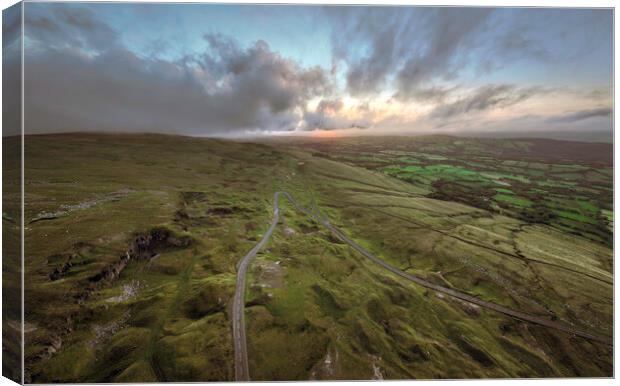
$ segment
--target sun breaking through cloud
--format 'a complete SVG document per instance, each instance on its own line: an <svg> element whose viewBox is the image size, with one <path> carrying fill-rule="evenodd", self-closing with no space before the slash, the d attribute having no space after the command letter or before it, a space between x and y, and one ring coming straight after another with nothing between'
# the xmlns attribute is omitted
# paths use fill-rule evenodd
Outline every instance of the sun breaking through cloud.
<svg viewBox="0 0 620 386"><path fill-rule="evenodd" d="M512 129L518 121L522 130L612 130L612 14L610 10L480 8L247 6L242 5L175 7L153 4L96 4L28 3L25 15L25 104L27 133L70 131L158 132L194 135L240 136L244 135L330 131L339 135L349 133L386 134L434 132L502 131ZM19 63L8 50L5 56L6 72ZM15 23L5 23L5 42L19 37L10 30ZM147 11L152 18L141 17Z"/></svg>

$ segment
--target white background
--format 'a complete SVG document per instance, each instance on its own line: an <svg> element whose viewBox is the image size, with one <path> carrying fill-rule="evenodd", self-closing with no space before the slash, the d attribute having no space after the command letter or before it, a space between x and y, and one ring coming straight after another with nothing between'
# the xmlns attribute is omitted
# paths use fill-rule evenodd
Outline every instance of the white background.
<svg viewBox="0 0 620 386"><path fill-rule="evenodd" d="M587 1L579 0L550 0L526 1L522 0L486 1L482 0L472 1L444 0L446 1L426 0L422 1L416 0L392 0L388 1L366 0L340 0L333 2L324 0L306 1L295 0L285 1L263 0L265 1L245 0L241 3L304 4L363 4L386 5L427 5L450 6L528 6L535 7L548 6L571 7L614 7L614 2L607 0L591 0ZM516 386L522 384L536 386L543 384L576 386L581 385L608 385L615 383L615 379L569 379L541 380L474 380L452 381L383 381L395 386L410 385L427 385L438 382L447 382L455 386L482 383L487 386L498 386L503 384ZM614 313L614 370L618 363L615 348L618 342L616 318ZM617 69L617 52L618 32L614 25L614 69ZM322 382L323 384L332 386L364 384L368 382ZM14 0L0 0L1 9L4 9L16 3ZM0 386L16 384L5 378L0 378ZM615 113L614 115L614 144L618 141L618 134L615 130ZM172 1L151 0L149 1L137 0L134 2L176 2ZM614 299L618 300L618 287L614 285ZM221 0L216 3L237 3L240 1ZM618 92L614 86L614 110ZM618 244L618 234L614 234L614 245ZM614 205L617 201L618 192L614 190ZM614 165L618 160L614 145ZM614 187L616 186L618 176L614 174ZM304 384L320 384L321 382L304 382ZM617 272L617 267L614 263L614 278ZM256 385L267 385L270 383L261 383L252 383ZM0 146L0 166L2 161ZM2 190L0 180L0 196ZM208 0L201 3L209 3ZM615 70L614 72L614 85L615 81ZM0 71L0 83L2 76ZM613 217L618 218L617 213ZM0 242L2 236L0 232Z"/></svg>

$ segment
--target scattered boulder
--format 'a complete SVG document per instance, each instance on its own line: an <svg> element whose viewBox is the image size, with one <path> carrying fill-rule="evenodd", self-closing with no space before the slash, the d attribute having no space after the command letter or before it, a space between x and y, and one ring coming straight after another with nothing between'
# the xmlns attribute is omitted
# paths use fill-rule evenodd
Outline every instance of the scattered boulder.
<svg viewBox="0 0 620 386"><path fill-rule="evenodd" d="M295 235L295 230L289 227L285 227L284 230L284 235L288 238L289 238Z"/></svg>

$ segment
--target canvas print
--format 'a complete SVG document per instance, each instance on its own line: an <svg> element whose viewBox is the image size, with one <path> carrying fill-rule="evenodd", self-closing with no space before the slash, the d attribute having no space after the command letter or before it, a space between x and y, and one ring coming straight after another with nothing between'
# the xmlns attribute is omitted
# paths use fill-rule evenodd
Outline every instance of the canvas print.
<svg viewBox="0 0 620 386"><path fill-rule="evenodd" d="M22 2L3 11L3 317L2 324L3 376L22 383L91 383L613 377L613 8L546 8L201 4L189 3Z"/></svg>

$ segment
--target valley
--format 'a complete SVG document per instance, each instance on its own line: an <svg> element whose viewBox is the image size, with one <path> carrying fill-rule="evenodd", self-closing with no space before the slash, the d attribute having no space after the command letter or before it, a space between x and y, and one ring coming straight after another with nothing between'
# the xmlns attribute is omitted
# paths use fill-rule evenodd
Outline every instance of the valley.
<svg viewBox="0 0 620 386"><path fill-rule="evenodd" d="M237 141L148 134L57 134L26 137L25 145L26 335L26 378L32 382L235 381L235 349L233 327L239 263L256 245L261 245L247 261L242 302L248 378L252 380L499 378L517 377L612 376L613 253L611 249L613 173L611 145L529 139L489 140L441 136L320 139L290 137ZM488 308L486 303L536 318L528 321ZM278 206L273 197L281 191Z"/></svg>

